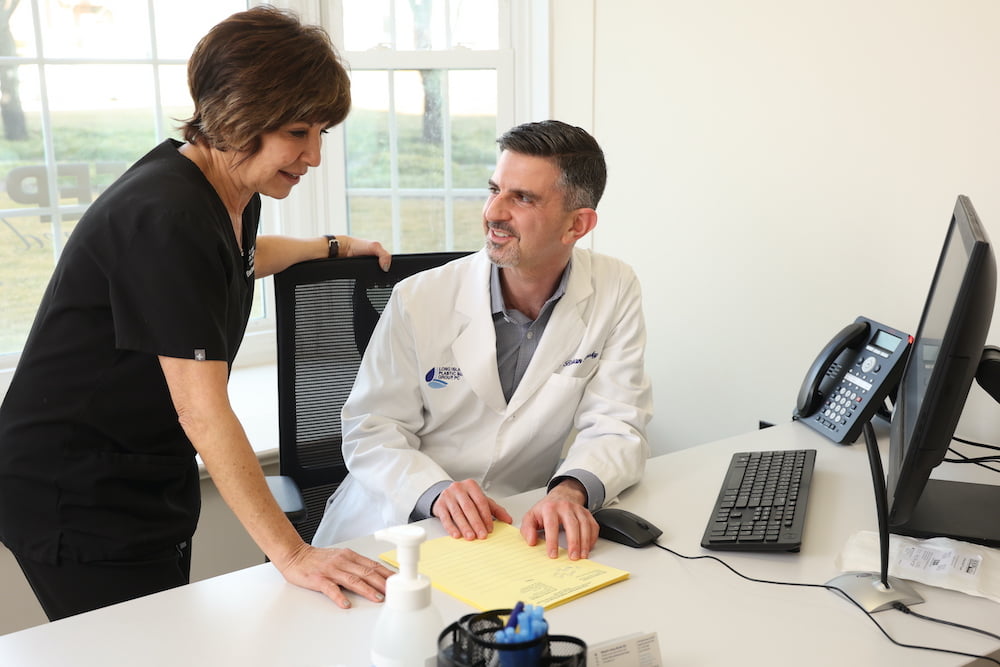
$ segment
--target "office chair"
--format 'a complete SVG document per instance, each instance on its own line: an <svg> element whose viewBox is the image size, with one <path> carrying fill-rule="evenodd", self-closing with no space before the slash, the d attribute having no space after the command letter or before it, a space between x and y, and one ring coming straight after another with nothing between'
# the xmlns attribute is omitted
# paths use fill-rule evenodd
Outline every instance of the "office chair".
<svg viewBox="0 0 1000 667"><path fill-rule="evenodd" d="M327 500L348 473L342 454L341 409L353 385L363 353L395 283L408 276L469 254L461 251L394 255L389 272L382 272L374 257L314 260L297 264L274 276L276 311L280 477L268 477L268 485L303 539L309 544L322 517Z"/></svg>

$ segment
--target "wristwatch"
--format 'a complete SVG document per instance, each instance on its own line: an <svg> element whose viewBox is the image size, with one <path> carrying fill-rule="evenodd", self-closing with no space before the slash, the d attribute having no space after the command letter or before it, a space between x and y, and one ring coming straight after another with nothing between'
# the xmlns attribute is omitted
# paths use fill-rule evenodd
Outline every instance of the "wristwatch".
<svg viewBox="0 0 1000 667"><path fill-rule="evenodd" d="M339 251L339 242L335 235L324 235L328 242L328 258L337 258Z"/></svg>

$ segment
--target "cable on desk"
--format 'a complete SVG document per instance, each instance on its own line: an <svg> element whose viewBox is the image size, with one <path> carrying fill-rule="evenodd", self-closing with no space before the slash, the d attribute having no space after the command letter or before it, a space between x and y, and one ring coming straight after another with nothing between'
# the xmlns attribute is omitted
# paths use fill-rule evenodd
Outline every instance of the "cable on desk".
<svg viewBox="0 0 1000 667"><path fill-rule="evenodd" d="M1000 635L995 634L985 630L921 614L912 610L906 605L898 601L893 603L892 607L906 614L925 620L981 634L1000 641Z"/></svg>
<svg viewBox="0 0 1000 667"><path fill-rule="evenodd" d="M893 638L869 612L843 590L838 587L827 584L818 584L794 582L788 582L760 579L743 574L721 559L712 555L703 555L691 556L682 554L656 542L652 542L655 546L677 557L688 560L697 560L704 559L716 561L738 576L749 582L786 586L809 588L819 588L839 593L846 599L863 612L890 642L900 647L934 652L984 660L1000 665L1000 660L991 657L947 649L918 645L902 643ZM994 636L990 633L966 626L955 624L945 621L939 621L944 623ZM907 613L924 618L908 609ZM938 621L929 616L927 620Z"/></svg>
<svg viewBox="0 0 1000 667"><path fill-rule="evenodd" d="M975 441L970 440L955 436L952 439L957 442L971 446L987 449L998 451L1000 451L1000 446L982 443Z"/></svg>
<svg viewBox="0 0 1000 667"><path fill-rule="evenodd" d="M1000 472L1000 469L992 467L986 463L1000 461L997 455L980 457L970 457L949 446L949 452L960 458L959 459L947 458L943 462L954 463L971 463L995 472ZM952 437L954 441L970 446L995 451L1000 451L1000 446L992 445L978 442L958 437Z"/></svg>
<svg viewBox="0 0 1000 667"><path fill-rule="evenodd" d="M1000 462L1000 456L996 455L977 457L970 457L957 451L953 448L949 447L948 452L960 458L946 458L942 461L947 463L974 464L995 472L1000 472L1000 469L994 468L985 463L995 463Z"/></svg>

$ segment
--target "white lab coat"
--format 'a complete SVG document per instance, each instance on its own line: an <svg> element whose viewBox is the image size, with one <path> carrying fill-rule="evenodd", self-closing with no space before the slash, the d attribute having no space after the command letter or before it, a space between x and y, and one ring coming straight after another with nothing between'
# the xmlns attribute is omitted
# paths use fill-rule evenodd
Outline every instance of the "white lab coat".
<svg viewBox="0 0 1000 667"><path fill-rule="evenodd" d="M490 263L484 250L402 281L395 288L366 351L356 382L343 410L344 458L351 473L331 498L312 544L325 547L391 525L406 523L419 497L436 482L475 478L490 497L499 498L546 485L551 478L573 468L592 472L604 485L607 501L640 479L649 452L645 429L652 413L651 386L644 369L645 329L638 281L631 268L619 260L575 248L565 295L558 301L531 362L509 403L504 398L499 380L490 297ZM560 455L571 431L577 432L561 464Z"/></svg>

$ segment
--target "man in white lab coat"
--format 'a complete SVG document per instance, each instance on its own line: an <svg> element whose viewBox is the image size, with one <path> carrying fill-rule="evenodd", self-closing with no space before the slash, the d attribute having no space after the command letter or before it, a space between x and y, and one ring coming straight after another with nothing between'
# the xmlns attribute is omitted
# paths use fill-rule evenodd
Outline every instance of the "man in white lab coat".
<svg viewBox="0 0 1000 667"><path fill-rule="evenodd" d="M543 531L549 557L557 557L559 533L563 530L570 559L587 558L599 532L591 513L640 479L649 451L645 432L652 410L650 383L644 369L645 329L638 281L632 269L619 260L574 247L597 223L596 206L606 183L604 153L586 131L554 120L517 126L498 139L501 151L483 210L484 250L398 283L368 346L353 390L343 409L344 458L351 473L330 499L313 543L322 547L386 527L436 515L453 538L482 539L491 531L494 519L510 523L514 518L494 499L547 485L548 493L522 517L521 531L528 544L535 545Z"/></svg>

